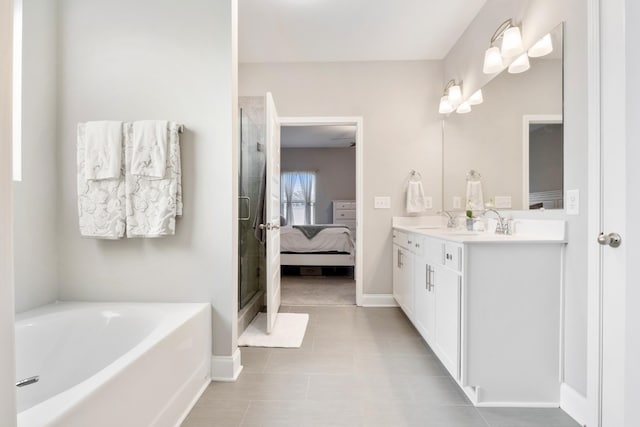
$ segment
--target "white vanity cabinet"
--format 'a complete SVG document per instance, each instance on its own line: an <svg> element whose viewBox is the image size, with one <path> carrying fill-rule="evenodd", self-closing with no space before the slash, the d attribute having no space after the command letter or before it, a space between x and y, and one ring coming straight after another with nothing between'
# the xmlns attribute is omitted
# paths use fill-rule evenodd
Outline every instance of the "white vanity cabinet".
<svg viewBox="0 0 640 427"><path fill-rule="evenodd" d="M559 404L560 386L560 348L563 238L552 240L488 236L456 237L453 231L416 231L393 228L394 254L393 294L400 306L449 372L476 406L512 406L547 407Z"/></svg>

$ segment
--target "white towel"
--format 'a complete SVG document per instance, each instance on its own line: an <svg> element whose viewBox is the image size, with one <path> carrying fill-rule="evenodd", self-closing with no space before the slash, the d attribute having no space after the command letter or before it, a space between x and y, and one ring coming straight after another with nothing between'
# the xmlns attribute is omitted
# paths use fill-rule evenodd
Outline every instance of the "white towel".
<svg viewBox="0 0 640 427"><path fill-rule="evenodd" d="M175 234L176 216L181 216L183 207L182 198L180 151L178 127L177 123L169 122L167 130L167 160L162 179L134 174L130 167L133 161L134 131L135 124L125 124L125 164L127 171L125 181L126 191L126 211L127 237L160 237Z"/></svg>
<svg viewBox="0 0 640 427"><path fill-rule="evenodd" d="M467 189L466 200L467 198L466 209L469 210L480 210L484 209L483 194L482 189L482 185L481 181L467 181Z"/></svg>
<svg viewBox="0 0 640 427"><path fill-rule="evenodd" d="M124 237L125 227L125 194L124 171L122 165L118 171L117 178L96 180L88 179L86 172L86 125L81 123L77 129L77 185L79 228L82 236L106 239L116 239Z"/></svg>
<svg viewBox="0 0 640 427"><path fill-rule="evenodd" d="M98 180L119 178L122 164L122 122L116 121L90 121L85 124L84 170L86 179L91 180Z"/></svg>
<svg viewBox="0 0 640 427"><path fill-rule="evenodd" d="M160 120L147 120L143 121L138 121L133 123L132 149L131 160L130 173L136 175L160 178L164 177L167 164L168 122Z"/></svg>
<svg viewBox="0 0 640 427"><path fill-rule="evenodd" d="M426 206L424 192L422 182L418 181L415 182L411 181L408 184L407 192L406 207L407 213L418 213L426 211Z"/></svg>

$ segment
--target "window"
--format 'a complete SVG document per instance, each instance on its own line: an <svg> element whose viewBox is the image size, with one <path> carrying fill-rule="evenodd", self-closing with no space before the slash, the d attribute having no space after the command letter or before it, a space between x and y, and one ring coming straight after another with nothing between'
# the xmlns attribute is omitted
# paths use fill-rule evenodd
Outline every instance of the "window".
<svg viewBox="0 0 640 427"><path fill-rule="evenodd" d="M315 172L302 171L300 172L283 172L281 175L281 214L286 219L287 225L294 225L315 224L315 185L316 177Z"/></svg>

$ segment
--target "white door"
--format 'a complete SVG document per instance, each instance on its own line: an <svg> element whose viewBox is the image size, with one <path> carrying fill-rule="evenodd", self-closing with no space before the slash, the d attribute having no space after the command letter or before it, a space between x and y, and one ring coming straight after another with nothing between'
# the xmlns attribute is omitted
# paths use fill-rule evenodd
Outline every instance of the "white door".
<svg viewBox="0 0 640 427"><path fill-rule="evenodd" d="M432 273L433 285L435 292L435 350L443 364L455 379L459 379L460 323L460 298L461 276L455 272L445 267L435 266Z"/></svg>
<svg viewBox="0 0 640 427"><path fill-rule="evenodd" d="M630 264L637 261L627 256L632 247L628 244L633 241L627 233L627 213L636 193L627 186L637 167L630 157L633 153L626 148L632 146L637 116L637 92L636 76L627 72L634 68L638 60L636 51L626 48L638 12L637 7L628 7L632 3L621 0L601 0L599 4L600 20L600 61L593 61L590 68L601 73L599 81L591 85L590 90L600 90L599 104L592 106L592 117L599 113L600 129L590 128L590 134L597 137L589 143L593 159L590 165L592 172L589 213L593 219L590 223L590 265L594 266L589 272L592 279L589 288L589 350L588 395L590 413L587 425L597 427L626 427L637 426L637 399L633 393L638 393L637 360L628 357L637 341L633 339L638 327L633 321L637 306L632 300L638 285L629 273L635 271Z"/></svg>
<svg viewBox="0 0 640 427"><path fill-rule="evenodd" d="M274 101L271 93L266 93L266 102L266 195L265 199L266 207L266 223L260 226L266 228L266 265L267 281L266 288L267 322L267 333L271 333L274 328L281 301L280 272L280 145L280 125Z"/></svg>

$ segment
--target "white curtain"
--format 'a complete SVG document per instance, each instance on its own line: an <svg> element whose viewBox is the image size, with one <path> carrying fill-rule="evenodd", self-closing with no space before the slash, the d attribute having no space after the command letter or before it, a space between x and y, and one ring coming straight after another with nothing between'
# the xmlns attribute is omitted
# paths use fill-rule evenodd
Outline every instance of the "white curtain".
<svg viewBox="0 0 640 427"><path fill-rule="evenodd" d="M312 224L314 221L314 214L313 216L315 201L315 172L300 172L298 176L303 195L305 208L304 211L304 224Z"/></svg>
<svg viewBox="0 0 640 427"><path fill-rule="evenodd" d="M282 207L281 211L283 214L287 222L287 224L291 224L293 219L293 196L294 188L296 183L297 177L295 173L282 173L281 178L281 203Z"/></svg>

